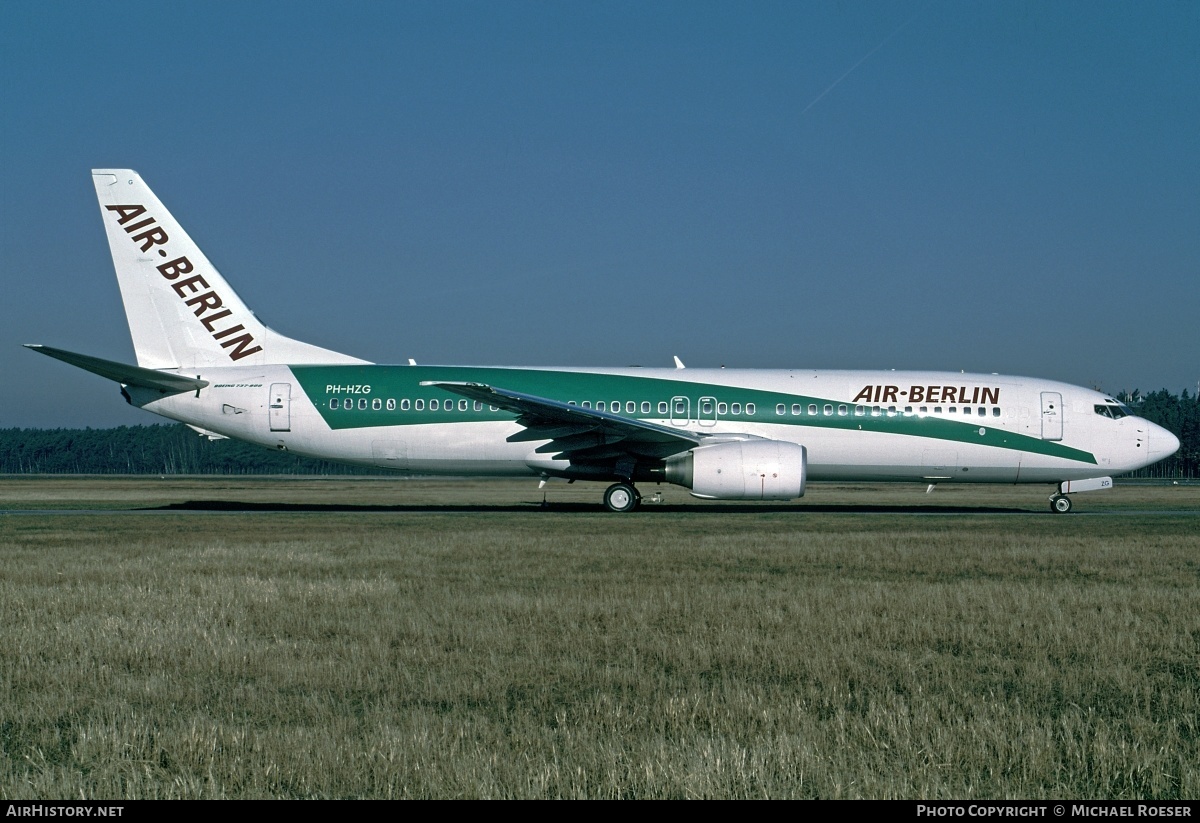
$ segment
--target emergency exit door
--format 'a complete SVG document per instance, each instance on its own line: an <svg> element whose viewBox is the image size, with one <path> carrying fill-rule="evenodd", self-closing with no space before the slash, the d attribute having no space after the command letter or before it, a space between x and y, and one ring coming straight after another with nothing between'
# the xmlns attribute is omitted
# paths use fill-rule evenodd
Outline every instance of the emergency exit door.
<svg viewBox="0 0 1200 823"><path fill-rule="evenodd" d="M275 383L270 386L269 409L270 431L275 432L285 432L290 431L290 383Z"/></svg>

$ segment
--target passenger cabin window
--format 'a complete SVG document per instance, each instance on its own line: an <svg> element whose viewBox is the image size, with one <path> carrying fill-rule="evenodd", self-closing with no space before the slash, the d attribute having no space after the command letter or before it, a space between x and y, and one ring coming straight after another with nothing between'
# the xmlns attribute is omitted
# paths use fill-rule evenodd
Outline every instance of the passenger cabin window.
<svg viewBox="0 0 1200 823"><path fill-rule="evenodd" d="M425 401L422 399L416 399L415 402L415 410L420 411L424 410L425 406Z"/></svg>
<svg viewBox="0 0 1200 823"><path fill-rule="evenodd" d="M386 400L386 408L388 411L392 411L396 410L396 401L393 397Z"/></svg>
<svg viewBox="0 0 1200 823"><path fill-rule="evenodd" d="M405 398L400 400L400 409L403 411L408 411L410 408L410 400L407 398Z"/></svg>
<svg viewBox="0 0 1200 823"><path fill-rule="evenodd" d="M372 400L372 410L381 410L382 406L382 401L379 397Z"/></svg>
<svg viewBox="0 0 1200 823"><path fill-rule="evenodd" d="M360 398L358 404L358 408L361 410L367 410L367 402L368 402L366 398Z"/></svg>
<svg viewBox="0 0 1200 823"><path fill-rule="evenodd" d="M833 408L832 404L826 404L823 409L824 415L827 416L832 416L833 412Z"/></svg>
<svg viewBox="0 0 1200 823"><path fill-rule="evenodd" d="M668 412L668 405L666 401L660 401L657 407L659 416L660 414L665 416Z"/></svg>
<svg viewBox="0 0 1200 823"><path fill-rule="evenodd" d="M776 407L776 411L777 415L785 415L787 411L786 404L779 403Z"/></svg>
<svg viewBox="0 0 1200 823"><path fill-rule="evenodd" d="M459 411L463 411L464 412L468 410L468 402L465 398L458 401L458 407Z"/></svg>
<svg viewBox="0 0 1200 823"><path fill-rule="evenodd" d="M329 407L331 410L335 410L339 408L339 398L331 398L329 402Z"/></svg>
<svg viewBox="0 0 1200 823"><path fill-rule="evenodd" d="M591 408L591 402L589 401L583 401L582 404L582 408L589 409Z"/></svg>
<svg viewBox="0 0 1200 823"><path fill-rule="evenodd" d="M809 404L808 409L808 415L817 415L818 412L818 408L816 404Z"/></svg>
<svg viewBox="0 0 1200 823"><path fill-rule="evenodd" d="M731 405L731 413L734 415L741 415L741 404L736 402Z"/></svg>
<svg viewBox="0 0 1200 823"><path fill-rule="evenodd" d="M606 411L606 405L604 401L597 401L595 407L597 411Z"/></svg>
<svg viewBox="0 0 1200 823"><path fill-rule="evenodd" d="M802 405L797 403L798 404L792 404L791 409L791 415L802 415Z"/></svg>
<svg viewBox="0 0 1200 823"><path fill-rule="evenodd" d="M643 401L641 404L641 414L647 414L651 413L651 403L648 401Z"/></svg>
<svg viewBox="0 0 1200 823"><path fill-rule="evenodd" d="M473 401L473 409L475 412L479 412L483 410L483 403L480 401Z"/></svg>
<svg viewBox="0 0 1200 823"><path fill-rule="evenodd" d="M701 414L708 416L713 414L714 408L712 399L703 399L700 404L700 410Z"/></svg>
<svg viewBox="0 0 1200 823"><path fill-rule="evenodd" d="M437 411L440 407L440 403L438 399L433 399L429 401L429 409L432 411Z"/></svg>
<svg viewBox="0 0 1200 823"><path fill-rule="evenodd" d="M718 415L725 416L728 412L729 408L728 403L724 402L719 402L717 406L717 411Z"/></svg>
<svg viewBox="0 0 1200 823"><path fill-rule="evenodd" d="M745 407L745 413L748 415L755 415L756 407L754 403L747 403Z"/></svg>
<svg viewBox="0 0 1200 823"><path fill-rule="evenodd" d="M633 401L626 401L626 412L630 414L636 413L637 409L637 404Z"/></svg>
<svg viewBox="0 0 1200 823"><path fill-rule="evenodd" d="M993 407L992 412L992 417L1001 417L1001 409L998 407Z"/></svg>
<svg viewBox="0 0 1200 823"><path fill-rule="evenodd" d="M854 412L855 416L864 416L866 412L866 407L862 405L855 405Z"/></svg>

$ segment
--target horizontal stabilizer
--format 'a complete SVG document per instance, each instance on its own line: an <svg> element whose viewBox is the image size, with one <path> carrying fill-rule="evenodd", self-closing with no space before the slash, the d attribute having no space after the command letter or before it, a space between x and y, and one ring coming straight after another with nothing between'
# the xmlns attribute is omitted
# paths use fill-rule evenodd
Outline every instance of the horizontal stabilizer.
<svg viewBox="0 0 1200 823"><path fill-rule="evenodd" d="M166 392L181 392L198 390L209 385L208 381L126 364L46 346L33 344L24 344L27 348L78 367L82 369L125 385L134 386Z"/></svg>
<svg viewBox="0 0 1200 823"><path fill-rule="evenodd" d="M190 424L186 424L188 428L209 439L210 441L225 440L229 439L228 436L213 432L209 430Z"/></svg>

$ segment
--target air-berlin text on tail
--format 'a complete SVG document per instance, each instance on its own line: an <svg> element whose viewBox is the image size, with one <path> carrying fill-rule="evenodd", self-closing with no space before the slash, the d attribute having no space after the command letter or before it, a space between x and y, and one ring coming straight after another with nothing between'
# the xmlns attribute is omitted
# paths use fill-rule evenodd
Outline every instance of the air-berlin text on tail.
<svg viewBox="0 0 1200 823"><path fill-rule="evenodd" d="M194 266L185 255L164 261L156 267L160 274L171 283L172 290L189 306L205 328L234 361L263 350L261 346L255 345L253 335L240 324L217 329L217 322L232 316L232 311L224 306L223 300L200 274L193 274ZM169 237L152 216L146 216L147 209L141 205L109 205L104 208L116 214L118 223L144 254L156 246L163 246L156 251L161 258L170 258L166 247ZM182 279L180 275L192 275Z"/></svg>
<svg viewBox="0 0 1200 823"><path fill-rule="evenodd" d="M983 386L923 385L913 385L903 390L893 385L867 385L862 388L851 402L858 403L920 402L929 403L996 405L1000 404L1000 388Z"/></svg>

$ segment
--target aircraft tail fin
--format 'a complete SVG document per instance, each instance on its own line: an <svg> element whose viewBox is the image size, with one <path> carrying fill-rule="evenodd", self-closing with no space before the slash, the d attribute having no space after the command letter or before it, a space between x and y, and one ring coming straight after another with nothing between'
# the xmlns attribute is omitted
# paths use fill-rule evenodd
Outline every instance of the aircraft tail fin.
<svg viewBox="0 0 1200 823"><path fill-rule="evenodd" d="M240 365L365 363L369 362L282 336L260 322L134 170L100 169L91 171L139 366L146 369L182 368Z"/></svg>

